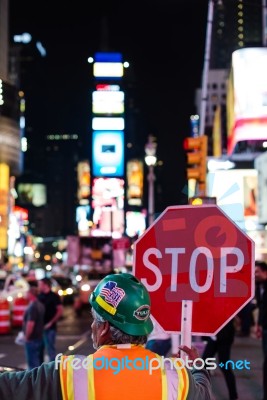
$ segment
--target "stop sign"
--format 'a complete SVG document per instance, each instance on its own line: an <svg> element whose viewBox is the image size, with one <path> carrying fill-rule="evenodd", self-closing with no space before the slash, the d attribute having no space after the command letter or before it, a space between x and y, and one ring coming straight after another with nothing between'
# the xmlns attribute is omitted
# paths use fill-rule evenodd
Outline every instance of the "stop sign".
<svg viewBox="0 0 267 400"><path fill-rule="evenodd" d="M170 332L181 332L182 301L192 300L192 334L201 334L214 335L254 297L254 242L216 205L186 206L169 206L154 222L135 243L133 272L135 276L139 278L149 291L151 298L151 312L163 329Z"/></svg>

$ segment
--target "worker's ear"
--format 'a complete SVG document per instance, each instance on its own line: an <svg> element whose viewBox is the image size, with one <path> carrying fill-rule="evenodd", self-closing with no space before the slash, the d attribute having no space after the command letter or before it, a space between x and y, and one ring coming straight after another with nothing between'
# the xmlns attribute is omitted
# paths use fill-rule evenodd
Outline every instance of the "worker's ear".
<svg viewBox="0 0 267 400"><path fill-rule="evenodd" d="M106 336L109 332L110 326L108 321L105 321L102 325L101 323L102 327L102 330L100 334L101 338L102 337Z"/></svg>

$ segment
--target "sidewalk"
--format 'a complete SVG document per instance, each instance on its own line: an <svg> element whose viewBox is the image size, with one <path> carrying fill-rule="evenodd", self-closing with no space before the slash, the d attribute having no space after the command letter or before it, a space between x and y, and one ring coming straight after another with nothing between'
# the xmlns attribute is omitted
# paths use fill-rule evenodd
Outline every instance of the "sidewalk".
<svg viewBox="0 0 267 400"><path fill-rule="evenodd" d="M251 337L236 337L232 350L232 361L243 360L247 360L250 364L250 370L246 369L239 370L235 369L235 373L237 384L237 388L239 400L262 400L263 397L262 392L262 374L263 354L261 346L261 340ZM214 400L229 400L226 384L222 372L217 368L212 375L212 384L214 396Z"/></svg>

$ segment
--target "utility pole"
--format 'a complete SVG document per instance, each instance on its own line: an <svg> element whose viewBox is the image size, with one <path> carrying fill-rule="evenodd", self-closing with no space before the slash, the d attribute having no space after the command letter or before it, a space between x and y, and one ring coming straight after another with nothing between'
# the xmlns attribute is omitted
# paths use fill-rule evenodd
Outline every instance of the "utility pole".
<svg viewBox="0 0 267 400"><path fill-rule="evenodd" d="M206 114L207 94L208 74L209 70L210 60L211 38L212 34L213 16L214 12L214 0L209 0L208 8L208 12L206 32L205 50L204 59L203 71L202 75L201 94L200 118L199 134L200 136L205 134L205 124Z"/></svg>
<svg viewBox="0 0 267 400"><path fill-rule="evenodd" d="M155 179L154 168L156 164L157 160L156 153L157 144L154 137L150 135L149 134L148 141L145 146L145 154L146 152L145 160L146 164L148 167L148 177L147 175L148 183L148 226L149 226L153 223L154 219L155 208L154 189L154 183Z"/></svg>

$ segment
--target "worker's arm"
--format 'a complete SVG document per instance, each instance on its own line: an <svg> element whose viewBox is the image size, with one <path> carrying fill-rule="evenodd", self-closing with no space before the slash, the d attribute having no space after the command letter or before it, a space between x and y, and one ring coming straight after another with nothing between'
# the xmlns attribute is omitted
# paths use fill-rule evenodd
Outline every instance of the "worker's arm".
<svg viewBox="0 0 267 400"><path fill-rule="evenodd" d="M55 367L55 362L43 363L40 367L19 372L6 372L0 373L0 399L3 400L48 400L62 400L59 372Z"/></svg>
<svg viewBox="0 0 267 400"><path fill-rule="evenodd" d="M202 365L204 364L200 361L196 368L186 369L189 382L189 387L187 399L190 400L212 400L213 398L212 392L210 375L208 371ZM189 348L186 346L180 346L179 348L187 355L189 360L194 361L198 364L197 359L200 358L197 349L193 348Z"/></svg>

